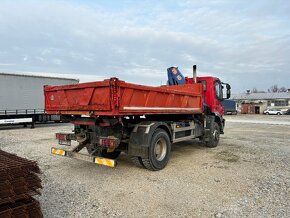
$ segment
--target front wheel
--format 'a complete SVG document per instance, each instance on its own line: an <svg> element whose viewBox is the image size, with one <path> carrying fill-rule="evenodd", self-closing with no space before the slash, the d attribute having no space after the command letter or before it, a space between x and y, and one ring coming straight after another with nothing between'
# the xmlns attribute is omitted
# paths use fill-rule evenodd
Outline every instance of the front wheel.
<svg viewBox="0 0 290 218"><path fill-rule="evenodd" d="M208 147L211 147L212 148L217 146L219 142L220 136L220 127L218 123L214 122L213 127L210 134L209 141L207 141L205 145Z"/></svg>
<svg viewBox="0 0 290 218"><path fill-rule="evenodd" d="M167 132L165 130L161 129L157 129L153 135L148 150L148 158L142 158L142 162L145 168L149 169L150 170L155 171L163 169L167 164L170 158L171 148L171 144L170 139Z"/></svg>

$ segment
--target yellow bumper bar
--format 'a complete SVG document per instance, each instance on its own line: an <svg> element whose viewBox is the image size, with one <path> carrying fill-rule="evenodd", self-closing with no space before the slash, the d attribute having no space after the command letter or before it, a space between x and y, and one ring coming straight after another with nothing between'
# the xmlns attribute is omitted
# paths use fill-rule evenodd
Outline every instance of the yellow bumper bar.
<svg viewBox="0 0 290 218"><path fill-rule="evenodd" d="M52 149L51 147L51 154L57 155L64 156L72 158L89 162L92 162L97 164L106 166L111 167L116 167L117 163L117 161L115 160L101 157L97 157L88 155L66 150L62 149L58 149L53 147Z"/></svg>

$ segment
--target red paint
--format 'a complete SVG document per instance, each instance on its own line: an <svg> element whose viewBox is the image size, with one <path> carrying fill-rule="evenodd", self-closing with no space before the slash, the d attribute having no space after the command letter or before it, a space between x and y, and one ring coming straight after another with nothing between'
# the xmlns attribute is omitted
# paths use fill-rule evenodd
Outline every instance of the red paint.
<svg viewBox="0 0 290 218"><path fill-rule="evenodd" d="M72 85L58 86L47 86L44 88L45 100L45 109L48 114L60 114L83 115L99 115L114 116L135 115L158 114L198 114L203 112L203 101L204 97L202 84L188 84L176 86L167 86L155 87L139 85L127 83L116 78L111 78L111 79L98 82L85 83ZM187 110L190 108L195 108L195 110Z"/></svg>
<svg viewBox="0 0 290 218"><path fill-rule="evenodd" d="M206 90L204 93L204 100L206 105L209 106L212 112L216 112L220 114L220 115L224 115L224 109L220 101L220 100L217 99L216 84L218 82L222 82L218 79L219 78L207 76L209 77L196 77L196 82L198 83L202 83L200 82L205 81L206 86ZM193 78L185 78L187 84L193 84L194 82Z"/></svg>
<svg viewBox="0 0 290 218"><path fill-rule="evenodd" d="M74 124L83 125L95 125L95 122L91 121L73 121L70 123Z"/></svg>

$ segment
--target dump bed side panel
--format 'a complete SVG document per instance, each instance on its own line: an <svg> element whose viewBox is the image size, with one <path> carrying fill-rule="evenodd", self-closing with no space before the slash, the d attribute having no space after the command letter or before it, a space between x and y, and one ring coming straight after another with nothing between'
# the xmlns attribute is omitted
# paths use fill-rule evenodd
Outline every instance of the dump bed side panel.
<svg viewBox="0 0 290 218"><path fill-rule="evenodd" d="M121 84L120 97L120 106L119 111L124 114L129 113L140 113L145 114L152 113L156 114L177 113L201 113L202 111L203 100L202 95L202 87L200 84L176 86L153 87L149 87L134 85L125 83Z"/></svg>
<svg viewBox="0 0 290 218"><path fill-rule="evenodd" d="M157 114L177 114L182 113L186 114L201 113L203 106L203 88L201 84L190 84L178 86L150 87L127 83L114 78L100 82L78 84L78 85L59 86L53 87L45 87L45 99L46 111L50 114L106 115L111 116Z"/></svg>

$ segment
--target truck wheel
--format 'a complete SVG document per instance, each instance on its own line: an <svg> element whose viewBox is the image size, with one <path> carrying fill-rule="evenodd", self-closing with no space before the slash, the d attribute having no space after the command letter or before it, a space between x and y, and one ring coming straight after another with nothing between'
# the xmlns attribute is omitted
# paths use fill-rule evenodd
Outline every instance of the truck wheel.
<svg viewBox="0 0 290 218"><path fill-rule="evenodd" d="M105 150L104 149L101 153L101 156L105 158L111 159L115 159L118 158L119 154L120 156L121 151L118 151L108 152Z"/></svg>
<svg viewBox="0 0 290 218"><path fill-rule="evenodd" d="M220 134L220 127L218 123L214 122L212 131L209 138L209 141L206 142L206 146L209 147L211 147L212 148L217 146L219 142Z"/></svg>
<svg viewBox="0 0 290 218"><path fill-rule="evenodd" d="M141 168L145 168L145 167L142 161L142 158L137 156L133 156L132 158L131 156L131 159L135 166L136 164L136 166Z"/></svg>
<svg viewBox="0 0 290 218"><path fill-rule="evenodd" d="M157 129L153 135L148 150L148 157L150 158L146 159L142 158L143 165L148 169L154 171L160 170L164 168L167 164L170 158L171 146L170 138L169 138L168 134L165 130L161 129Z"/></svg>

